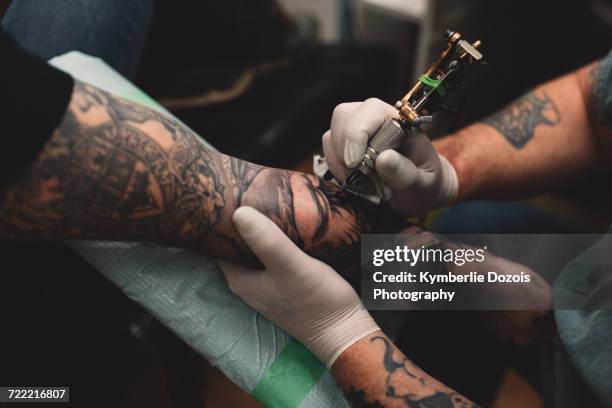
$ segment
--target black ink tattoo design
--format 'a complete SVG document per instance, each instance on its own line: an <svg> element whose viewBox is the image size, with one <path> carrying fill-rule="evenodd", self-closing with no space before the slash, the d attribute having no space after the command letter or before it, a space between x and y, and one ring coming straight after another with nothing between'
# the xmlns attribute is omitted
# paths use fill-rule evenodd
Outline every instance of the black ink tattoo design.
<svg viewBox="0 0 612 408"><path fill-rule="evenodd" d="M407 408L478 408L478 406L472 403L456 392L444 392L439 390L428 396L419 398L414 393L407 393L403 394L398 391L408 380L417 382L422 386L427 386L427 382L425 378L415 375L412 370L412 364L405 355L400 359L395 358L392 344L386 337L376 336L370 339L370 343L382 342L384 346L383 366L387 374L385 382L385 396L394 400L401 401ZM376 408L384 406L378 400L368 404L364 391L358 391L352 387L346 397L357 407L374 407Z"/></svg>
<svg viewBox="0 0 612 408"><path fill-rule="evenodd" d="M232 180L234 187L234 195L237 207L242 206L242 197L245 191L247 191L255 179L264 168L242 160L231 157L227 157L224 161L227 170Z"/></svg>
<svg viewBox="0 0 612 408"><path fill-rule="evenodd" d="M230 219L234 209L241 205L253 206L273 220L297 245L344 273L358 260L360 234L371 232L376 225L386 232L398 231L403 222L352 196L335 194L335 187L304 174L259 166L211 151L195 134L175 120L154 110L115 97L95 87L76 81L70 106L64 118L31 168L10 188L0 190L0 236L8 238L86 238L154 241L192 249L197 252L230 259L254 266L259 264L232 227Z"/></svg>
<svg viewBox="0 0 612 408"><path fill-rule="evenodd" d="M528 93L505 108L484 120L485 123L493 127L502 134L507 141L517 149L523 148L534 136L536 128L541 125L552 127L558 125L561 121L561 116L558 108L554 101L543 91L542 96L538 96L534 93Z"/></svg>
<svg viewBox="0 0 612 408"><path fill-rule="evenodd" d="M347 400L351 403L351 407L356 408L385 408L379 401L367 402L366 400L365 391L358 391L353 387L351 387L349 392L346 393Z"/></svg>
<svg viewBox="0 0 612 408"><path fill-rule="evenodd" d="M346 276L353 266L359 261L360 247L360 235L374 229L368 219L373 217L368 215L369 210L373 215L377 209L367 203L358 201L356 197L346 194L338 195L334 186L330 184L316 180L316 185L312 178L301 176L310 193L312 200L317 205L317 217L315 233L312 239L316 245L312 255L322 260L332 260L332 266L341 273ZM354 223L345 227L339 237L340 244L329 239L330 232L330 220L344 217L354 219Z"/></svg>
<svg viewBox="0 0 612 408"><path fill-rule="evenodd" d="M178 235L186 239L206 233L219 221L220 213L225 205L223 192L225 188L213 167L214 163L204 145L184 127L174 120L153 110L114 97L92 86L76 81L73 93L73 111L68 110L60 126L53 135L40 158L14 188L0 196L0 225L13 236L54 238L56 234L60 236L93 237L114 237L118 228L129 231L131 236L150 240L152 235ZM168 146L163 146L137 126L150 121L162 125L169 136ZM110 118L100 124L92 126L78 122L76 113L86 114L94 109L103 110Z"/></svg>
<svg viewBox="0 0 612 408"><path fill-rule="evenodd" d="M328 263L345 276L358 260L359 252L360 235L373 229L371 222L385 217L374 216L374 207L351 196L338 196L334 187L311 176L278 169L269 169L228 157L224 159L225 168L231 175L237 205L248 205L257 208L276 223L285 234L311 255L323 260ZM305 205L315 208L309 220L300 220L296 206ZM299 185L306 195L301 195L297 203L293 189L293 185ZM223 237L233 248L239 248L240 244L227 237ZM304 233L304 226L308 230L314 230L314 233ZM250 259L253 255L248 253L243 255ZM348 224L342 220L352 220Z"/></svg>

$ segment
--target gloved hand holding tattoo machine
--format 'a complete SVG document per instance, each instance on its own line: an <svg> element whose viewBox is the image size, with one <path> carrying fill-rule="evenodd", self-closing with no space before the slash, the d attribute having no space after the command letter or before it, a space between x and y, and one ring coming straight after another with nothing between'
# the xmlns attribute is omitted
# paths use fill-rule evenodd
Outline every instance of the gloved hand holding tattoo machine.
<svg viewBox="0 0 612 408"><path fill-rule="evenodd" d="M370 99L362 103L348 103L340 105L334 111L330 130L323 135L323 148L325 159L315 158L315 173L324 179L333 179L347 191L365 198L375 203L388 202L393 209L403 215L413 216L422 214L428 210L449 204L456 198L459 189L458 180L453 166L443 157L438 154L426 136L419 131L420 124L432 121L432 115L442 107L449 98L460 90L462 81L468 76L473 66L482 66L485 62L482 53L478 51L479 41L471 44L461 38L461 34L447 30L447 45L440 56L420 78L408 94L393 107L377 99Z"/></svg>

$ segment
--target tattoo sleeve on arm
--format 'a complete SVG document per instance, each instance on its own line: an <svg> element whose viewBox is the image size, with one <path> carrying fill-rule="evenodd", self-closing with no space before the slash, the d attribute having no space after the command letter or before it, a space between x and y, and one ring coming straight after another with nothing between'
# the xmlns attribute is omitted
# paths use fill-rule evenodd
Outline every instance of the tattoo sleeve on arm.
<svg viewBox="0 0 612 408"><path fill-rule="evenodd" d="M353 407L370 407L375 408L386 407L429 408L475 408L479 407L460 394L445 386L428 375L414 364L385 336L380 332L368 336L356 343L343 354L333 366L332 371L345 392Z"/></svg>
<svg viewBox="0 0 612 408"><path fill-rule="evenodd" d="M505 108L484 120L485 123L495 128L511 145L517 149L521 149L534 137L537 126L553 127L557 125L561 122L561 117L559 109L555 103L546 92L531 92L518 99Z"/></svg>
<svg viewBox="0 0 612 408"><path fill-rule="evenodd" d="M176 234L195 235L205 233L217 223L224 205L224 187L213 167L214 163L209 153L188 130L173 120L152 110L114 97L92 86L76 82L70 106L60 126L54 133L37 160L15 186L2 193L0 219L3 233L26 238L106 238L151 239L152 236L164 240Z"/></svg>
<svg viewBox="0 0 612 408"><path fill-rule="evenodd" d="M353 197L334 195L334 187L305 174L259 166L211 151L196 135L176 121L158 112L113 96L95 87L76 81L71 102L63 120L28 171L14 184L0 191L0 236L7 238L44 239L84 238L152 241L188 248L196 252L255 264L255 260L235 231L231 222L232 213L239 205L250 205L268 215L301 247L341 270L357 260L359 235L382 227L381 222L400 230L404 224Z"/></svg>

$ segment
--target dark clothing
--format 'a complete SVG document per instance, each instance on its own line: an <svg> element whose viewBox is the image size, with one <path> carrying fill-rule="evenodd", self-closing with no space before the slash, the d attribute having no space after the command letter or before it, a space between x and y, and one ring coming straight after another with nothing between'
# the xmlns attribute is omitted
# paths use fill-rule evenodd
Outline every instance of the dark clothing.
<svg viewBox="0 0 612 408"><path fill-rule="evenodd" d="M11 140L0 148L0 187L18 177L31 163L62 119L72 94L73 81L70 76L46 64L47 60L74 50L99 57L129 79L134 75L153 17L154 0L92 0L64 1L61 5L45 0L13 0L3 19L0 35L0 133L4 140Z"/></svg>
<svg viewBox="0 0 612 408"><path fill-rule="evenodd" d="M9 35L0 29L0 88L2 93L0 99L0 132L5 143L0 150L0 186L9 183L19 176L34 159L53 131L59 124L65 112L72 93L73 83L72 77L50 66L41 60L18 47Z"/></svg>
<svg viewBox="0 0 612 408"><path fill-rule="evenodd" d="M575 401L580 401L582 406L595 406L592 401L599 399L604 406L612 406L612 259L610 255L612 240L612 230L598 242L565 267L557 279L554 286L555 316L559 334L565 352L571 365L575 366L575 373L557 370L557 379L560 386L558 393L558 407L572 407ZM594 76L593 97L598 119L607 126L612 126L612 51L599 64ZM564 308L563 304L571 304L571 308ZM572 382L572 376L578 380Z"/></svg>
<svg viewBox="0 0 612 408"><path fill-rule="evenodd" d="M0 320L11 330L2 330L0 337L0 384L59 384L70 386L70 406L102 407L117 406L126 398L135 378L141 378L146 367L150 367L150 353L130 334L129 325L142 318L142 312L113 285L62 243L45 241L4 241L0 247L0 257L4 263L0 293L4 307L0 308ZM1 137L11 141L0 147L0 183L7 180L7 168L16 176L27 167L33 156L17 158L16 145L30 144L32 154L47 139L64 114L72 88L71 79L43 62L73 50L77 50L102 59L129 79L135 71L153 15L153 0L12 0L2 22L2 29L11 36L16 44L36 56L38 61L19 50L3 36L0 41L0 92L2 103L0 127L8 125L9 132L2 131ZM41 114L25 108L23 113L15 109L15 100L36 103ZM59 81L66 82L71 86L61 87L66 93L62 103L54 91ZM47 125L44 132L29 132L24 129L44 120ZM50 123L51 109L56 113L56 124ZM111 390L100 394L99 389Z"/></svg>

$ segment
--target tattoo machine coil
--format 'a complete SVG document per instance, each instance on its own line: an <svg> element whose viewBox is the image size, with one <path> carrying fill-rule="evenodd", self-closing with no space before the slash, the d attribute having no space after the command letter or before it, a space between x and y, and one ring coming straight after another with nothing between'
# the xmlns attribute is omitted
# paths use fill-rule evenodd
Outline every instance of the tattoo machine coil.
<svg viewBox="0 0 612 408"><path fill-rule="evenodd" d="M478 40L472 44L462 38L460 33L449 30L445 33L447 45L438 58L418 80L412 88L395 106L398 111L398 117L387 120L374 136L370 139L361 163L347 178L345 182L341 185L344 190L368 199L378 204L382 201L389 201L390 194L376 174L375 166L377 157L385 150L399 148L403 140L415 132L422 123L432 122L432 115L441 108L448 99L461 88L461 84L468 75L472 66L481 66L486 63L483 55L478 49L482 43ZM328 170L322 177L327 180L334 178Z"/></svg>

